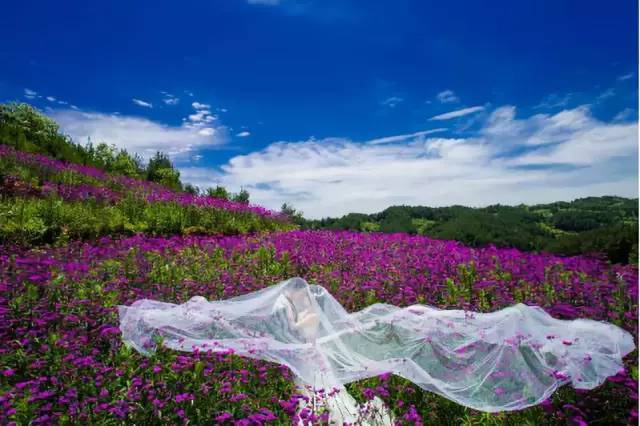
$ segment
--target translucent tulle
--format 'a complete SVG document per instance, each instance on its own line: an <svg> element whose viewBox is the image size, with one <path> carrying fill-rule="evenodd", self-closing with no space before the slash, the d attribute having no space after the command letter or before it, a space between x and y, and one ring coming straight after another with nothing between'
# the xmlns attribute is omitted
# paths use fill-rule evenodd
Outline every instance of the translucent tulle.
<svg viewBox="0 0 640 426"><path fill-rule="evenodd" d="M140 299L131 305L119 307L123 339L145 355L154 349L157 335L162 336L163 345L176 350L190 351L194 349L219 351L232 349L239 355L271 361L288 366L302 384L318 387L344 389L343 384L385 373L391 373L406 378L422 388L474 409L490 412L516 410L538 404L551 395L558 386L568 383L579 389L592 389L622 368L622 358L635 348L631 334L612 324L585 319L568 321L555 319L538 307L520 304L490 313L477 313L460 310L443 310L428 306L416 305L403 308L385 304L374 304L359 312L349 313L322 286L310 285L300 278L293 278L259 291L226 300L208 301L202 297L195 297L180 305Z"/></svg>

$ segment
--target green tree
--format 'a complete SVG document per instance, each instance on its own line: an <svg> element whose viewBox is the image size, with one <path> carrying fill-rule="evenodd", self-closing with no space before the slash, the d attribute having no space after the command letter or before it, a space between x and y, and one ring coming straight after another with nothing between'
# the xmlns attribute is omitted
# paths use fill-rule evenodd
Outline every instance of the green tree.
<svg viewBox="0 0 640 426"><path fill-rule="evenodd" d="M380 223L380 231L388 233L401 232L415 234L417 231L407 210L402 208L390 208L385 211L385 215Z"/></svg>
<svg viewBox="0 0 640 426"><path fill-rule="evenodd" d="M229 200L230 196L229 192L222 186L218 185L214 188L209 188L207 189L207 193L210 197L219 198L227 200Z"/></svg>
<svg viewBox="0 0 640 426"><path fill-rule="evenodd" d="M286 203L282 204L280 213L288 217L293 223L300 224L304 223L303 212L297 210L292 206Z"/></svg>
<svg viewBox="0 0 640 426"><path fill-rule="evenodd" d="M87 164L88 156L86 151L80 146L71 142L69 138L61 133L57 123L30 105L25 103L0 104L0 143L10 145L20 150L46 154L64 160Z"/></svg>
<svg viewBox="0 0 640 426"><path fill-rule="evenodd" d="M138 178L142 177L143 171L143 167L141 158L137 155L132 156L125 150L121 150L115 155L110 171L115 173L122 174L132 177Z"/></svg>
<svg viewBox="0 0 640 426"><path fill-rule="evenodd" d="M159 183L175 190L180 190L182 187L180 180L180 173L174 167L167 155L159 151L149 160L146 171L148 180Z"/></svg>
<svg viewBox="0 0 640 426"><path fill-rule="evenodd" d="M30 105L23 103L12 103L0 106L0 143L10 145L22 151L41 153L58 159L97 167L107 171L134 177L143 177L143 171L142 161L138 155L132 156L123 149L118 151L115 146L102 143L94 146L89 139L85 146L75 143L67 136L61 133L57 123Z"/></svg>
<svg viewBox="0 0 640 426"><path fill-rule="evenodd" d="M188 182L185 186L184 184L184 191L191 194L196 195L200 194L199 193L199 188L189 183Z"/></svg>
<svg viewBox="0 0 640 426"><path fill-rule="evenodd" d="M249 199L250 195L248 191L246 189L242 188L241 188L240 192L234 195L233 195L232 199L233 201L242 203L247 204L249 203Z"/></svg>

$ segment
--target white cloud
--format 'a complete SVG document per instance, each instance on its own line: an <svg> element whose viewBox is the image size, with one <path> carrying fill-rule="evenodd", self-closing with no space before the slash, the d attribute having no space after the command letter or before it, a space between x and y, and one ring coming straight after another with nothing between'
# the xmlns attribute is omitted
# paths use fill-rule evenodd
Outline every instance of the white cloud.
<svg viewBox="0 0 640 426"><path fill-rule="evenodd" d="M37 94L37 92L27 88L25 88L24 91L24 96L28 99L32 99L36 98Z"/></svg>
<svg viewBox="0 0 640 426"><path fill-rule="evenodd" d="M203 121L206 114L206 113L201 111L196 113L195 113L188 116L189 120L193 122L199 122Z"/></svg>
<svg viewBox="0 0 640 426"><path fill-rule="evenodd" d="M133 97L132 102L137 105L148 108L153 108L153 106L151 103L141 100L134 98Z"/></svg>
<svg viewBox="0 0 640 426"><path fill-rule="evenodd" d="M164 152L173 157L187 157L193 154L198 148L217 146L226 142L227 138L225 127L196 127L185 124L181 126L170 126L144 118L94 112L83 112L71 109L55 110L49 114L59 123L63 132L70 135L76 142L85 143L89 137L93 143L105 142L138 154L147 159L159 150Z"/></svg>
<svg viewBox="0 0 640 426"><path fill-rule="evenodd" d="M538 114L518 120L515 107L505 106L495 110L484 120L482 129L472 138L425 138L423 132L357 142L342 138L314 139L298 142L276 142L259 151L234 157L218 171L201 168L181 168L185 180L203 188L220 183L235 192L244 186L250 192L252 201L277 210L284 201L305 212L306 217L340 216L349 212L376 212L394 204L442 206L456 204L479 206L497 203L508 204L548 202L586 196L611 194L637 197L637 123L623 124L603 122L592 117L587 106L552 114Z"/></svg>
<svg viewBox="0 0 640 426"><path fill-rule="evenodd" d="M498 108L490 114L481 132L483 136L504 146L540 147L553 144L564 143L580 132L604 124L592 118L588 106L584 105L568 110L563 110L553 115L545 114L537 114L523 120L515 117L516 111L514 106L506 106Z"/></svg>
<svg viewBox="0 0 640 426"><path fill-rule="evenodd" d="M210 136L214 135L215 131L213 128L209 127L207 127L200 129L198 132L199 135L206 136Z"/></svg>
<svg viewBox="0 0 640 426"><path fill-rule="evenodd" d="M519 138L524 145L536 146L537 148L511 160L509 164L518 165L551 165L556 164L576 166L593 166L608 161L631 155L637 158L637 123L605 123L595 119L590 114L588 107L583 106L570 110L564 111L551 116L546 115L536 116L522 122L521 130L515 136Z"/></svg>
<svg viewBox="0 0 640 426"><path fill-rule="evenodd" d="M191 128L197 128L209 125L218 119L217 115L212 115L210 109L210 105L197 102L193 102L192 105L196 112L183 119L185 121L184 126ZM209 131L203 129L206 133Z"/></svg>
<svg viewBox="0 0 640 426"><path fill-rule="evenodd" d="M246 137L250 136L251 133L248 131L242 131L238 133L235 135L238 137Z"/></svg>
<svg viewBox="0 0 640 426"><path fill-rule="evenodd" d="M538 104L532 107L536 109L547 108L552 108L563 107L567 106L569 102L573 96L573 93L568 93L562 96L554 93L547 96Z"/></svg>
<svg viewBox="0 0 640 426"><path fill-rule="evenodd" d="M47 100L51 102L55 102L56 100L56 98L52 96L47 96L46 99Z"/></svg>
<svg viewBox="0 0 640 426"><path fill-rule="evenodd" d="M390 108L394 108L399 104L404 101L404 99L400 97L396 96L392 96L379 103L383 106L389 107Z"/></svg>
<svg viewBox="0 0 640 426"><path fill-rule="evenodd" d="M609 88L606 90L597 97L596 100L601 101L609 98L615 96L615 91L613 88Z"/></svg>
<svg viewBox="0 0 640 426"><path fill-rule="evenodd" d="M437 94L437 99L442 103L454 103L459 102L459 99L452 90L447 89Z"/></svg>
<svg viewBox="0 0 640 426"><path fill-rule="evenodd" d="M166 96L161 100L167 105L177 105L179 102L179 98L178 98L175 96L165 92L161 92Z"/></svg>
<svg viewBox="0 0 640 426"><path fill-rule="evenodd" d="M210 123L216 120L218 118L217 117L213 115L212 116L210 111L208 110L200 110L195 113L188 116L189 120L194 123Z"/></svg>
<svg viewBox="0 0 640 426"><path fill-rule="evenodd" d="M627 80L633 78L635 74L634 72L630 72L630 73L625 74L618 77L617 79L621 81Z"/></svg>
<svg viewBox="0 0 640 426"><path fill-rule="evenodd" d="M192 105L193 108L197 110L204 109L208 110L209 109L212 107L208 104L201 103L197 102L193 102Z"/></svg>
<svg viewBox="0 0 640 426"><path fill-rule="evenodd" d="M547 149L532 152L514 159L510 164L519 165L543 165L556 164L582 166L591 166L605 160L628 156L636 149L637 131L636 124L619 124L615 125L599 126L589 129L582 129L574 133L566 140Z"/></svg>
<svg viewBox="0 0 640 426"><path fill-rule="evenodd" d="M448 130L445 128L439 128L407 134L398 135L379 138L368 141L367 143L371 145L375 145L405 141L409 139L414 139L422 137L429 134L445 131Z"/></svg>
<svg viewBox="0 0 640 426"><path fill-rule="evenodd" d="M613 121L616 122L625 121L631 118L634 118L635 110L632 108L625 108L613 117Z"/></svg>
<svg viewBox="0 0 640 426"><path fill-rule="evenodd" d="M484 110L484 106L476 106L453 111L446 113L440 114L430 118L429 120L447 120L460 117L474 113Z"/></svg>

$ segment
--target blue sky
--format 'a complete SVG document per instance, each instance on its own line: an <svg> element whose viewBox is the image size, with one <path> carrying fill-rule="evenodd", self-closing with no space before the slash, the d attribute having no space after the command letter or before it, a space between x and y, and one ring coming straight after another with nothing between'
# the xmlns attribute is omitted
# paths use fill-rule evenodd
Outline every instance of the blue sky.
<svg viewBox="0 0 640 426"><path fill-rule="evenodd" d="M353 211L374 212L393 204L470 205L533 203L607 194L637 196L638 8L632 1L569 1L493 2L227 0L166 2L9 2L0 16L0 24L10 41L0 45L0 101L20 100L32 103L59 121L64 131L79 141L106 141L148 157L156 148L170 153L185 179L203 187L222 184L233 190L248 188L252 201L276 209L285 201L303 210L308 217L334 216Z"/></svg>

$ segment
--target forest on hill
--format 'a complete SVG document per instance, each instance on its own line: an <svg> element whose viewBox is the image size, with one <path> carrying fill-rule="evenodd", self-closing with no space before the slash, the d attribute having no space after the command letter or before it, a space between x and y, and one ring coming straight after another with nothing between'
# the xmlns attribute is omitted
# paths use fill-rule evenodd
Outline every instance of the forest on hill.
<svg viewBox="0 0 640 426"><path fill-rule="evenodd" d="M527 251L545 251L566 255L604 253L612 263L638 263L638 200L613 196L580 198L569 202L562 201L546 204L509 206L503 205L493 205L482 208L473 208L456 205L448 207L393 206L374 214L351 213L339 218L326 218L318 220L305 220L299 214L295 220L305 229L326 229L392 233L399 232L429 236L433 238L459 241L467 245L477 247L492 244L501 247L511 247Z"/></svg>

